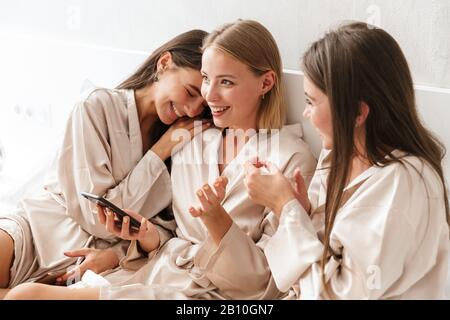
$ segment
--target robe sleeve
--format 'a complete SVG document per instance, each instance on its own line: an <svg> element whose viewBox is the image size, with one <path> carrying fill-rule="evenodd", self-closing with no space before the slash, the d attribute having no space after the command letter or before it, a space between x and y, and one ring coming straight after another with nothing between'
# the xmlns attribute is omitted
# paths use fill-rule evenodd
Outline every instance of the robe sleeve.
<svg viewBox="0 0 450 320"><path fill-rule="evenodd" d="M120 262L121 267L125 269L132 270L137 270L144 266L149 260L156 256L165 243L175 236L176 223L174 219L168 220L164 220L158 215L149 220L155 225L158 234L159 232L160 240L159 246L155 249L148 253L143 252L138 248L138 244L136 240L131 241L131 243L123 258Z"/></svg>
<svg viewBox="0 0 450 320"><path fill-rule="evenodd" d="M265 253L278 289L286 293L292 286L298 286L301 299L378 299L384 296L389 288L402 276L411 246L411 240L418 237L408 216L414 209L404 196L411 193L406 178L394 173L377 182L372 182L371 190L360 195L358 203L342 207L335 221L330 243L341 252L337 255L331 255L326 259L325 274L328 292L324 288L322 284L321 258L324 247L318 235L312 220L297 200L292 200L283 208L278 229L265 247Z"/></svg>
<svg viewBox="0 0 450 320"><path fill-rule="evenodd" d="M262 236L255 244L254 240L234 223L232 225L218 246L217 246L209 235L195 257L194 262L217 288L225 295L232 299L274 299L279 297L280 293L277 289L273 281L269 267L263 250L268 240L276 230L277 226L277 218L267 207L264 211L265 217L261 225ZM301 153L296 153L291 158L283 171L286 176L291 177L296 167L300 167L302 172L313 172L315 167L315 161L306 161ZM310 181L310 177L305 177L305 180Z"/></svg>
<svg viewBox="0 0 450 320"><path fill-rule="evenodd" d="M109 134L106 122L105 109L100 102L89 98L77 105L72 113L65 139L62 153L70 153L70 156L61 158L72 159L73 163L60 163L58 167L58 174L61 179L69 212L81 212L81 217L76 217L89 232L103 238L109 237L104 227L97 222L95 204L82 198L80 193L84 191L102 196L119 207L140 212L144 205L151 209L141 213L148 218L152 217L164 208L168 204L157 201L157 197L153 197L153 201L149 206L149 195L153 189L157 189L158 193L162 192L171 193L169 173L164 163L156 154L149 150L130 172L120 181L116 181L112 174L112 162L109 141ZM78 205L80 210L76 210Z"/></svg>

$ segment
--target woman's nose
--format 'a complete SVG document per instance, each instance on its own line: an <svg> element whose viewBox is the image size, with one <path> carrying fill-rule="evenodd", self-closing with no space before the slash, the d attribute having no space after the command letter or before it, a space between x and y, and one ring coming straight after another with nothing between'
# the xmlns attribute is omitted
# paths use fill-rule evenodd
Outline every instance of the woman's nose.
<svg viewBox="0 0 450 320"><path fill-rule="evenodd" d="M308 106L306 106L303 112L303 117L309 119L310 115L310 111Z"/></svg>
<svg viewBox="0 0 450 320"><path fill-rule="evenodd" d="M211 84L204 88L204 92L203 90L205 100L209 102L213 102L218 100L218 93L216 89L215 85Z"/></svg>

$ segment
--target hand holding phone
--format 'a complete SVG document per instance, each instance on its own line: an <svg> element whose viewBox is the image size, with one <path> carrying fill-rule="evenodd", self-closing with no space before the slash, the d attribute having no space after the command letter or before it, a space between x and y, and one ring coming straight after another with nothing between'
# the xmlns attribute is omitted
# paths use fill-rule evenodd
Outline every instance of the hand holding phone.
<svg viewBox="0 0 450 320"><path fill-rule="evenodd" d="M109 201L100 196L84 192L81 192L81 195L87 199L95 203L104 208L106 208L110 210L114 213L115 213L120 222L122 223L124 217L128 217L130 222L130 228L135 230L138 231L141 225L140 221L137 220L131 216L123 210L119 208Z"/></svg>
<svg viewBox="0 0 450 320"><path fill-rule="evenodd" d="M146 252L150 252L156 248L159 245L160 241L159 233L156 227L148 220L136 212L127 210L126 212L137 220L141 220L141 226L139 230L130 232L129 225L129 220L127 223L125 219L121 225L119 221L115 221L112 212L109 212L112 214L107 214L108 209L102 207L97 205L98 214L100 223L105 225L107 231L112 234L124 240L128 240L132 241L134 240L138 241L140 248Z"/></svg>
<svg viewBox="0 0 450 320"><path fill-rule="evenodd" d="M56 285L56 279L61 276L65 274L66 272L65 270L62 270L58 271L51 271L44 275L35 282L49 285Z"/></svg>

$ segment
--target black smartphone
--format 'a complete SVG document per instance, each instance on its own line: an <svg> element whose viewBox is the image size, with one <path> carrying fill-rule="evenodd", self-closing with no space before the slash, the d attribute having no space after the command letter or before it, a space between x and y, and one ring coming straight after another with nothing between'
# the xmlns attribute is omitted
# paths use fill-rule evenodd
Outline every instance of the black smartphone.
<svg viewBox="0 0 450 320"><path fill-rule="evenodd" d="M119 208L109 201L100 196L84 192L81 192L81 195L87 199L105 208L108 208L116 214L118 218L121 222L125 216L128 216L130 220L130 228L137 230L139 230L141 223L137 220L121 209Z"/></svg>

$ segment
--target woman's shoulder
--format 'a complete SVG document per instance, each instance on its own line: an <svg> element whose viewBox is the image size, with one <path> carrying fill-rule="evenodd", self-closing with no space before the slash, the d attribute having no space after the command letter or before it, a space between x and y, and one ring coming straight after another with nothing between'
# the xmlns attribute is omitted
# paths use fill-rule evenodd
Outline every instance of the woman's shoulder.
<svg viewBox="0 0 450 320"><path fill-rule="evenodd" d="M129 103L130 97L130 90L116 89L111 89L100 87L93 87L81 93L75 106L76 109L80 109L87 112L95 112L97 113L106 108L110 109L115 106L121 108Z"/></svg>
<svg viewBox="0 0 450 320"><path fill-rule="evenodd" d="M408 178L414 180L420 179L432 184L437 182L440 180L439 176L430 163L423 158L418 156L412 155L406 153L401 151L395 150L392 154L400 161L395 161L384 167L382 171L385 176L390 176L394 178L400 179L404 179Z"/></svg>
<svg viewBox="0 0 450 320"><path fill-rule="evenodd" d="M301 156L303 159L303 161L309 161L315 165L317 161L312 152L310 147L303 139L303 132L302 128L300 124L293 124L291 125L286 125L284 126L276 132L272 132L271 137L271 144L276 146L277 144L279 151L280 155L285 155L286 161L296 154Z"/></svg>

